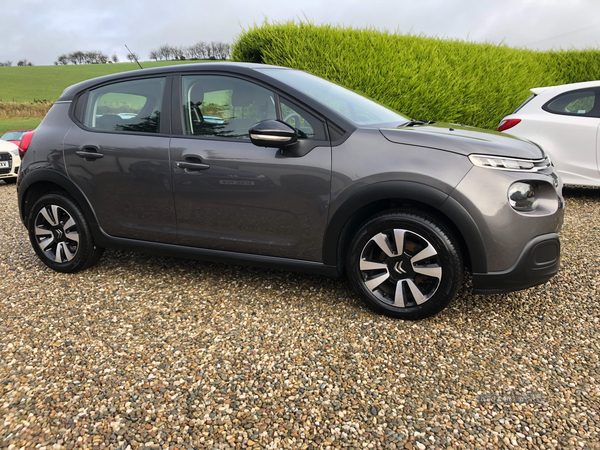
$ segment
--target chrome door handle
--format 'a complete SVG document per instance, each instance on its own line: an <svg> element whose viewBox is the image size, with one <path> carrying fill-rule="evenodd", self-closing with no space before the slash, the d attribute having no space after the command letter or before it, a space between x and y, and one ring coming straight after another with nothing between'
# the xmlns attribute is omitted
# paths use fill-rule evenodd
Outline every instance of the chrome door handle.
<svg viewBox="0 0 600 450"><path fill-rule="evenodd" d="M177 167L188 170L198 171L199 170L205 170L211 167L210 166L210 165L204 163L198 162L181 161L177 161L176 163Z"/></svg>
<svg viewBox="0 0 600 450"><path fill-rule="evenodd" d="M83 158L87 161L94 161L92 160L103 158L103 154L99 152L99 148L95 146L84 146L82 149L75 152L78 156Z"/></svg>

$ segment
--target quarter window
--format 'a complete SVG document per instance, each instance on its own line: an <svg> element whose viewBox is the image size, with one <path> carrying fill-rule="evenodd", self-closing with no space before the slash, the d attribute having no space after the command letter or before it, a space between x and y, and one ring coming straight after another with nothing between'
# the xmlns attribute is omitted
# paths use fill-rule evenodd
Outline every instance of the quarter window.
<svg viewBox="0 0 600 450"><path fill-rule="evenodd" d="M106 131L115 131L153 133L159 133L161 110L165 82L165 78L153 78L149 79L129 81L101 87L90 91L84 118L84 125L89 128Z"/></svg>
<svg viewBox="0 0 600 450"><path fill-rule="evenodd" d="M185 130L186 135L240 139L249 139L249 129L256 123L264 120L277 118L275 102L275 95L270 91L250 82L233 77L208 75L184 76L182 80L182 93Z"/></svg>
<svg viewBox="0 0 600 450"><path fill-rule="evenodd" d="M596 96L594 91L578 91L560 95L545 105L544 109L552 113L571 115L589 115L595 106L595 98Z"/></svg>
<svg viewBox="0 0 600 450"><path fill-rule="evenodd" d="M305 138L321 140L325 139L324 127L322 122L311 114L305 111L287 100L281 99L280 103L281 109L282 121L295 128L300 139Z"/></svg>

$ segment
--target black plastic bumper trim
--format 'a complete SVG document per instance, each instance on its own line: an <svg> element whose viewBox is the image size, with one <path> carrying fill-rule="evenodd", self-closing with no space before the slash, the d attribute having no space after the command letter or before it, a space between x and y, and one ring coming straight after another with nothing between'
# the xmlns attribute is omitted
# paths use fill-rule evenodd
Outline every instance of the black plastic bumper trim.
<svg viewBox="0 0 600 450"><path fill-rule="evenodd" d="M558 272L560 265L560 242L557 233L553 233L535 237L527 244L513 266L506 271L485 273L473 273L473 290L475 294L494 294L511 292L529 288L546 282Z"/></svg>

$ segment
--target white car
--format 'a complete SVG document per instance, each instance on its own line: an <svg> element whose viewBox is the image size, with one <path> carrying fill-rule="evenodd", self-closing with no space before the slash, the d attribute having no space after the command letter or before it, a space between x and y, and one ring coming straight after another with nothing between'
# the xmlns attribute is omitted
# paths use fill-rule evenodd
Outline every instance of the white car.
<svg viewBox="0 0 600 450"><path fill-rule="evenodd" d="M16 182L21 161L17 146L11 142L0 140L0 180L2 180L6 183L12 183Z"/></svg>
<svg viewBox="0 0 600 450"><path fill-rule="evenodd" d="M531 89L532 95L512 113L501 120L497 130L534 142L549 154L564 184L590 186L600 186L600 81L591 81L564 85Z"/></svg>

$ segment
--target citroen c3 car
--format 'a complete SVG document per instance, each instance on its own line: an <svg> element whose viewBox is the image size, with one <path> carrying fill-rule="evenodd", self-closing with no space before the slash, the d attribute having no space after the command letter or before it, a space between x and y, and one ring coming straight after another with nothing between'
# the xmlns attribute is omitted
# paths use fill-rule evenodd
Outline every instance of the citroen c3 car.
<svg viewBox="0 0 600 450"><path fill-rule="evenodd" d="M471 127L411 120L353 92L305 72L280 67L238 63L211 63L146 69L89 80L67 88L34 132L25 136L20 149L24 156L18 184L19 211L35 251L45 265L59 272L77 272L95 264L106 247L347 277L360 297L376 311L402 319L419 319L438 313L457 295L466 266L472 273L475 294L511 292L544 283L558 272L560 249L558 233L563 221L562 185L543 149L527 141Z"/></svg>

